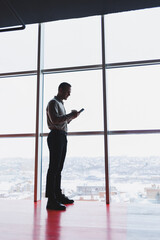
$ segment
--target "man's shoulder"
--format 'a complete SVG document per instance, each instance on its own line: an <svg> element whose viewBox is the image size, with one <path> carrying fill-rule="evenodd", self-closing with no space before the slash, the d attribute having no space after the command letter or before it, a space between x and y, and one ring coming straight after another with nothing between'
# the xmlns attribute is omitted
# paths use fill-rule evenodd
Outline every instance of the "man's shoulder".
<svg viewBox="0 0 160 240"><path fill-rule="evenodd" d="M56 98L56 95L54 98L49 101L47 107L58 107L59 106L60 107L61 106L61 102Z"/></svg>
<svg viewBox="0 0 160 240"><path fill-rule="evenodd" d="M47 105L47 108L53 106L57 104L57 102L55 98L54 98L50 100Z"/></svg>
<svg viewBox="0 0 160 240"><path fill-rule="evenodd" d="M57 97L55 97L51 99L48 104L53 104L57 103L58 105L59 101L55 98Z"/></svg>

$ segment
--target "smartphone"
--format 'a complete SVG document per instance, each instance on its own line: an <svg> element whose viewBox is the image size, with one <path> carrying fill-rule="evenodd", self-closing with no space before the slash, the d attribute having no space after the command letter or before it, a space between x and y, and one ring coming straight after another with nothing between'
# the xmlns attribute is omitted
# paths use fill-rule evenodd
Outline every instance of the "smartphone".
<svg viewBox="0 0 160 240"><path fill-rule="evenodd" d="M84 111L84 108L83 108L78 112L80 113Z"/></svg>

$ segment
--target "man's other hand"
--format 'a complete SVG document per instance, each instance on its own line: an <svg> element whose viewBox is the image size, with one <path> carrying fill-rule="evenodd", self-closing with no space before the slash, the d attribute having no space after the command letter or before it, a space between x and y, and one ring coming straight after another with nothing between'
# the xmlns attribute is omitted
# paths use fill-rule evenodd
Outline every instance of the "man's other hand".
<svg viewBox="0 0 160 240"><path fill-rule="evenodd" d="M73 119L78 117L80 114L77 110L73 110L71 111L73 118Z"/></svg>

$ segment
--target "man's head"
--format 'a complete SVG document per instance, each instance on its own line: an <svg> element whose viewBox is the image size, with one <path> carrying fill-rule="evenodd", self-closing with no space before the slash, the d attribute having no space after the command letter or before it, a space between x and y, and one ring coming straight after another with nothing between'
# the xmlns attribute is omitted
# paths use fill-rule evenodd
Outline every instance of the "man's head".
<svg viewBox="0 0 160 240"><path fill-rule="evenodd" d="M65 82L64 82L60 84L58 88L58 97L62 98L60 99L63 100L67 100L68 96L70 96L71 90L71 85L69 83Z"/></svg>

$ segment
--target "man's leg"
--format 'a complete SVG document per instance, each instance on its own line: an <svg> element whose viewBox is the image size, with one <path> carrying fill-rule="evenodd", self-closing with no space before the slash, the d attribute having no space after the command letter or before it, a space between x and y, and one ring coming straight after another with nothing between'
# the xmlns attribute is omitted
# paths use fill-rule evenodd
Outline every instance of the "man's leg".
<svg viewBox="0 0 160 240"><path fill-rule="evenodd" d="M56 198L60 203L65 204L71 204L75 201L73 200L72 200L67 197L63 194L62 195L61 184L61 173L63 169L65 159L67 148L67 140L65 135L62 135L63 141L62 139L63 145L61 159L59 167L59 173L57 174L56 183Z"/></svg>
<svg viewBox="0 0 160 240"><path fill-rule="evenodd" d="M62 172L65 160L67 148L67 140L65 135L61 135L63 145L62 143L62 145L61 158L59 163L59 167L57 172L56 181L56 197L60 196L62 194L61 185L61 172Z"/></svg>
<svg viewBox="0 0 160 240"><path fill-rule="evenodd" d="M48 201L47 206L48 209L63 210L65 210L65 206L57 202L56 197L56 188L57 180L56 182L57 174L59 171L59 165L62 153L62 145L60 137L56 134L52 132L49 135L47 140L50 154L50 158L49 167L47 175L46 190L46 197L48 197Z"/></svg>

